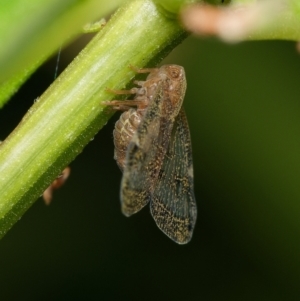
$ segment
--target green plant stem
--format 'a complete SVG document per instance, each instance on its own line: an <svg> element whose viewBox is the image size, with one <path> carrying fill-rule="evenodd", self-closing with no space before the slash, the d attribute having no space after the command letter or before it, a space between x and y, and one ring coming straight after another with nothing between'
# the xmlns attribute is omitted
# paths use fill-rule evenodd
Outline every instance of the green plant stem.
<svg viewBox="0 0 300 301"><path fill-rule="evenodd" d="M186 35L177 22L167 18L150 0L135 0L122 7L100 32L53 84L34 104L18 126L13 132L2 144L0 148L0 236L2 237L41 194L44 190L61 171L67 165L82 151L85 146L108 120L112 113L111 109L106 109L101 103L116 97L112 94L106 91L107 87L114 89L123 89L135 75L134 71L130 69L129 65L142 67L155 58L161 58Z"/></svg>

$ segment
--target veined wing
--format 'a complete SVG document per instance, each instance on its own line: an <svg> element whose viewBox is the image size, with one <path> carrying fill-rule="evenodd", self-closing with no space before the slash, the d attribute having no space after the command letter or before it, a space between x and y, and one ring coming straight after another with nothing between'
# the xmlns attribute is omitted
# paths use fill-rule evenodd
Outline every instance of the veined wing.
<svg viewBox="0 0 300 301"><path fill-rule="evenodd" d="M151 213L158 227L168 236L177 243L182 244L188 243L192 237L197 215L197 208L194 194L193 175L193 168L191 144L189 128L183 107L177 117L173 128L168 150L165 156L163 164L154 190L151 195Z"/></svg>
<svg viewBox="0 0 300 301"><path fill-rule="evenodd" d="M170 138L172 129L174 122L164 115L164 105L165 98L163 82L161 81L157 83L157 88L155 92L149 100L149 105L143 119L140 124L129 145L126 156L126 161L121 184L121 204L123 213L127 216L134 214L144 207L150 201L150 194L156 184L159 172L160 171Z"/></svg>

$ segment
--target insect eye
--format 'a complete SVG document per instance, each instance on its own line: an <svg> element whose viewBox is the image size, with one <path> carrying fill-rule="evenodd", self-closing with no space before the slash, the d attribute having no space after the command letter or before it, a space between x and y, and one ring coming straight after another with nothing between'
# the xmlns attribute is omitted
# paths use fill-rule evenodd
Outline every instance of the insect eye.
<svg viewBox="0 0 300 301"><path fill-rule="evenodd" d="M177 69L179 68L174 68L173 66L169 66L168 71L169 76L173 79L176 79L180 77L180 70Z"/></svg>
<svg viewBox="0 0 300 301"><path fill-rule="evenodd" d="M179 73L178 70L174 69L172 71L171 69L171 74L172 78L178 78L179 77Z"/></svg>

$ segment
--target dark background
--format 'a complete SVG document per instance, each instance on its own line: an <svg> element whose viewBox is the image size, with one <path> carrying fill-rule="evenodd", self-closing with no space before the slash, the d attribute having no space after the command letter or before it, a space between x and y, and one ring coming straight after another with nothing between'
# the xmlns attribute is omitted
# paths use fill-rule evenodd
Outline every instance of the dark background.
<svg viewBox="0 0 300 301"><path fill-rule="evenodd" d="M177 245L165 236L156 226L147 207L131 218L124 217L120 211L119 190L121 174L113 159L112 133L117 114L100 132L71 165L72 173L65 186L56 192L52 204L46 207L40 198L0 242L0 300L273 300L299 300L300 258L300 187L299 183L300 165L300 59L293 42L248 42L235 45L227 45L212 39L198 39L190 37L171 54L165 62L179 64L185 67L188 85L184 106L188 116L192 138L195 176L195 191L198 207L198 220L192 241L186 246ZM0 139L4 139L15 127L34 101L53 80L56 58L53 58L41 68L0 112ZM59 68L64 69L88 37L87 35L63 51Z"/></svg>

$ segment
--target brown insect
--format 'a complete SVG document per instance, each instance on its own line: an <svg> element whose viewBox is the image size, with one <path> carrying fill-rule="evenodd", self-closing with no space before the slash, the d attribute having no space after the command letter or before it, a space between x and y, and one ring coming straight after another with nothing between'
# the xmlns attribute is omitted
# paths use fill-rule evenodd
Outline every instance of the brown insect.
<svg viewBox="0 0 300 301"><path fill-rule="evenodd" d="M122 211L127 217L141 210L149 201L152 215L157 225L166 235L179 244L184 244L190 241L196 221L197 212L193 184L193 167L190 135L187 121L184 111L181 107L185 95L186 83L184 68L177 65L165 65L159 68L138 70L139 73L150 72L146 80L134 82L139 86L130 90L112 91L118 94L135 94L134 99L125 101L112 101L108 103L118 110L126 110L115 125L114 135L115 153L114 157L123 172L123 176L121 184L121 203Z"/></svg>

